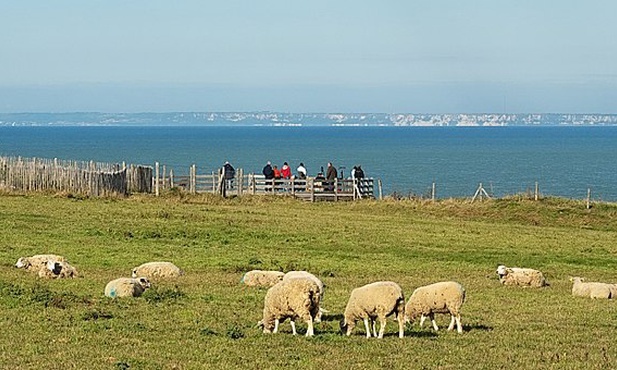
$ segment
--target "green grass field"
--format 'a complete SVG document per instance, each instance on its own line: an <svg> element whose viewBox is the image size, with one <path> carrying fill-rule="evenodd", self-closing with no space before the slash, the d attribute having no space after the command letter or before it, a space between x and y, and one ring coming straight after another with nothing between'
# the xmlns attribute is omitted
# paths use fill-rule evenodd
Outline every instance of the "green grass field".
<svg viewBox="0 0 617 370"><path fill-rule="evenodd" d="M434 203L418 201L364 201L352 203L305 203L288 199L261 197L223 200L215 197L169 194L159 198L145 197L94 199L62 195L14 195L0 194L0 369L270 369L296 368L317 369L442 369L521 368L600 369L617 368L617 302L571 297L569 276L584 276L590 281L617 282L617 205L597 204L588 211L582 202L552 198L534 202L521 198L470 203L463 200L445 200ZM464 334L445 331L450 317L436 317L442 329L436 333L429 327L407 326L404 340L398 338L395 322L390 320L383 340L365 338L361 322L350 338L340 335L339 324L351 289L380 279L399 282L407 298L416 287L443 280L456 280L467 288L467 300L463 308ZM262 313L265 290L240 285L242 274L250 269L307 270L319 276L327 286L323 306L329 311L313 338L292 335L287 321L282 326L282 333L266 336L255 326ZM177 281L157 282L140 298L110 300L102 294L107 281L130 275L132 267L153 260L171 260L186 271ZM78 279L46 281L13 266L18 257L46 253L64 254L82 275ZM542 289L526 289L500 286L494 269L500 264L542 269L551 285ZM304 323L298 323L299 333L304 334Z"/></svg>

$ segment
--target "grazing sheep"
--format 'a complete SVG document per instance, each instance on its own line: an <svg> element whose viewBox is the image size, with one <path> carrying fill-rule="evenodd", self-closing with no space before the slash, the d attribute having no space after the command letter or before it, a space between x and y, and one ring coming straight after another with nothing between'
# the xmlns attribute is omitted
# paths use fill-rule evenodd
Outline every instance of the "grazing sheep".
<svg viewBox="0 0 617 370"><path fill-rule="evenodd" d="M451 321L448 330L452 330L456 320L457 331L462 334L462 326L460 320L460 311L465 299L465 290L463 286L456 282L449 281L447 282L440 282L417 288L412 294L405 307L405 318L407 322L413 322L420 317L420 326L421 328L426 317L430 318L435 332L438 328L434 318L435 313L451 314Z"/></svg>
<svg viewBox="0 0 617 370"><path fill-rule="evenodd" d="M146 277L150 279L161 278L173 278L178 277L184 274L182 270L172 263L170 262L148 262L136 267L132 271L132 277L135 278L140 276L142 277Z"/></svg>
<svg viewBox="0 0 617 370"><path fill-rule="evenodd" d="M62 261L48 260L42 267L38 272L38 276L42 278L73 278L78 277L77 270L66 261Z"/></svg>
<svg viewBox="0 0 617 370"><path fill-rule="evenodd" d="M321 304L323 300L325 286L321 280L314 275L306 271L288 271L283 277L282 281L286 281L292 279L301 278L305 278L309 279L313 281L317 284L319 288L320 308L319 312L315 318L315 323L321 322L322 314L328 311L321 308Z"/></svg>
<svg viewBox="0 0 617 370"><path fill-rule="evenodd" d="M405 302L403 292L400 286L394 282L386 281L376 282L357 288L352 291L344 313L344 319L341 323L341 329L348 337L354 328L356 321L362 319L365 325L367 338L371 338L371 332L369 326L369 318L372 324L373 335L379 338L383 338L386 322L386 317L394 314L399 324L399 337L403 339L404 333L404 310ZM375 320L377 317L380 322L380 327L379 334L376 333Z"/></svg>
<svg viewBox="0 0 617 370"><path fill-rule="evenodd" d="M503 265L498 265L496 272L499 276L500 282L505 285L511 285L527 287L542 287L548 285L541 271L528 268L519 268L515 267L509 268Z"/></svg>
<svg viewBox="0 0 617 370"><path fill-rule="evenodd" d="M617 297L617 285L613 284L604 283L598 282L584 282L584 279L579 277L571 277L569 281L573 282L572 291L572 296L587 297L595 299L599 298L602 299L609 299Z"/></svg>
<svg viewBox="0 0 617 370"><path fill-rule="evenodd" d="M150 287L150 283L148 279L144 277L140 277L138 278L119 278L111 281L106 285L105 290L105 296L113 298L122 297L137 297L141 296L146 289Z"/></svg>
<svg viewBox="0 0 617 370"><path fill-rule="evenodd" d="M248 286L267 287L273 286L282 280L285 274L279 271L252 270L244 274L240 282Z"/></svg>
<svg viewBox="0 0 617 370"><path fill-rule="evenodd" d="M36 255L29 257L22 257L18 259L15 265L16 268L22 268L26 270L31 270L35 272L39 272L41 265L45 264L50 260L61 262L65 262L66 258L62 256L51 254L44 255Z"/></svg>
<svg viewBox="0 0 617 370"><path fill-rule="evenodd" d="M264 302L263 318L258 324L263 327L263 333L277 333L279 324L281 322L288 318L290 319L293 334L296 335L295 320L299 318L307 323L307 329L306 336L314 336L313 322L319 310L319 287L315 282L309 279L299 278L280 282L271 287L266 294Z"/></svg>

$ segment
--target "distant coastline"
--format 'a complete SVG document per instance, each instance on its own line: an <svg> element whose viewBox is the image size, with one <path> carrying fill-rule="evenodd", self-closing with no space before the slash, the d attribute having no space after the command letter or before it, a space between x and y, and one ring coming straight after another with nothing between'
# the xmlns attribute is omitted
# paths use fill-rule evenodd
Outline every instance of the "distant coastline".
<svg viewBox="0 0 617 370"><path fill-rule="evenodd" d="M367 126L371 127L384 126L441 127L526 126L617 126L617 114L572 114L562 113L534 114L465 113L445 114L385 113L293 113L271 112L183 112L161 113L115 113L75 112L73 113L0 113L0 126L271 126L311 126L315 127L356 126Z"/></svg>

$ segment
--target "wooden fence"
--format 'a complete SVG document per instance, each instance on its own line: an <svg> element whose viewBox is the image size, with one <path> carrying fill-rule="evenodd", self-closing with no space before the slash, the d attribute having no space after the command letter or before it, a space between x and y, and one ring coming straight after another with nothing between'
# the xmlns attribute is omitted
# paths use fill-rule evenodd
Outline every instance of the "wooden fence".
<svg viewBox="0 0 617 370"><path fill-rule="evenodd" d="M124 195L130 192L152 192L152 167L130 165L127 169L126 165L93 162L71 161L52 159L12 157L0 157L0 188L17 191L62 191L79 193L94 196L102 196L114 194Z"/></svg>
<svg viewBox="0 0 617 370"><path fill-rule="evenodd" d="M294 178L290 179L273 179L267 180L263 175L251 174L245 174L241 168L237 170L233 179L226 179L221 170L207 174L198 174L195 165L191 166L188 175L174 176L173 171L167 172L166 168L155 165L155 177L154 181L155 193L158 194L160 190L175 187L181 188L191 193L212 193L224 196L239 196L248 194L255 195L287 195L311 201L322 200L353 200L367 198L375 198L375 181L372 177L357 181L337 178L332 182L312 177L305 179ZM381 199L381 182L377 181L379 194Z"/></svg>

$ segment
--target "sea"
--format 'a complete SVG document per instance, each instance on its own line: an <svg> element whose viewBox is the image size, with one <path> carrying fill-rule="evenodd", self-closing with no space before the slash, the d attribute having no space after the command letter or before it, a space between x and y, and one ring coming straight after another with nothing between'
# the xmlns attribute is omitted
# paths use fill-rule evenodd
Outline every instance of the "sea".
<svg viewBox="0 0 617 370"><path fill-rule="evenodd" d="M150 165L156 162L177 174L187 174L194 163L198 173L211 173L228 161L236 168L242 168L245 173L260 173L267 160L280 167L286 161L295 169L300 162L304 163L310 175L315 175L330 162L347 178L353 166L361 165L366 176L382 180L383 194L407 197L429 197L434 182L437 198L472 197L480 185L491 195L497 197L533 192L537 182L541 195L585 199L589 190L594 201L617 202L617 126L535 126L471 127L369 127L169 126L0 126L0 156L11 156Z"/></svg>

